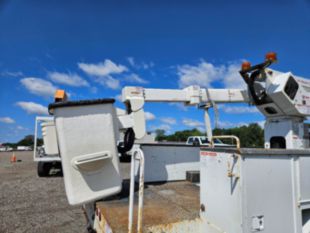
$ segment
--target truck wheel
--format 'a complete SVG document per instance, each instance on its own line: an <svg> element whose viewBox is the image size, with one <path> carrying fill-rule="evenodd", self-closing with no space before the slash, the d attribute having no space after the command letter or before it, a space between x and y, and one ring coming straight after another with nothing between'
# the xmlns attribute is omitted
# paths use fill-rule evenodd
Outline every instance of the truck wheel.
<svg viewBox="0 0 310 233"><path fill-rule="evenodd" d="M59 169L59 173L58 171L59 176L63 176L63 173L62 166L61 162L56 162L54 166L55 168Z"/></svg>
<svg viewBox="0 0 310 233"><path fill-rule="evenodd" d="M38 162L37 171L38 176L41 177L45 177L49 176L50 168L51 168L50 163L46 162Z"/></svg>

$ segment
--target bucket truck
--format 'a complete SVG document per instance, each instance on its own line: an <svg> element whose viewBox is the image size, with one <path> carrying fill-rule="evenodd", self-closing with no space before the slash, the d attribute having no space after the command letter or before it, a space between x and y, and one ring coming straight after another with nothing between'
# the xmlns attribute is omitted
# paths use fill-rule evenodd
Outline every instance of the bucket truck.
<svg viewBox="0 0 310 233"><path fill-rule="evenodd" d="M263 63L253 66L248 62L243 63L240 74L248 86L247 90L231 89L213 89L191 86L180 90L168 89L151 89L139 87L123 87L122 98L127 112L117 115L113 99L105 99L82 101L62 101L49 105L49 110L54 117L63 170L66 193L69 203L73 205L83 205L88 221L88 231L105 232L188 232L211 233L219 232L240 233L258 232L269 233L310 233L310 156L308 127L304 120L310 113L310 81L296 76L290 72L284 73L269 69L270 65L276 61L275 53L269 53ZM177 102L199 107L204 109L207 136L212 145L216 138L233 138L236 142L236 148L224 148L196 147L185 145L179 150L177 145L144 143L134 146L135 140L143 137L146 132L145 119L143 107L146 102ZM256 106L266 118L265 129L265 148L259 149L240 148L240 140L234 136L217 136L212 134L208 109L220 103L248 103ZM118 153L128 153L132 156L130 179L129 183L122 179L118 157ZM200 171L200 185L179 180L190 169L189 164ZM163 183L144 183L160 180L151 178L160 174ZM125 133L123 143L118 145L119 132ZM135 181L139 182L138 191L135 191Z"/></svg>

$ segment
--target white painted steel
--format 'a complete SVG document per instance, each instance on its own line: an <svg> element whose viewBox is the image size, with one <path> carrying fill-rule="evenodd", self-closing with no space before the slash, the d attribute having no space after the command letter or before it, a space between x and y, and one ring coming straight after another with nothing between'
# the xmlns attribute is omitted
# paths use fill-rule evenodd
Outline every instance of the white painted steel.
<svg viewBox="0 0 310 233"><path fill-rule="evenodd" d="M145 158L145 171L144 178L145 182L154 182L171 181L186 180L186 171L199 171L199 152L200 148L192 146L167 144L153 144L141 144L140 146L141 150L143 150ZM136 179L138 182L138 174L140 170L136 169Z"/></svg>
<svg viewBox="0 0 310 233"><path fill-rule="evenodd" d="M38 116L35 120L35 127L34 144L34 148L33 157L35 162L44 161L48 162L55 161L61 161L61 159L59 155L58 143L57 139L56 130L54 119L54 117L49 117ZM44 155L39 155L37 149L38 129L38 125L41 121L41 126L42 134L44 149Z"/></svg>
<svg viewBox="0 0 310 233"><path fill-rule="evenodd" d="M143 207L144 189L144 182L145 164L145 159L143 151L140 148L137 152L137 157L139 160L139 168L140 172L139 177L139 185L138 208L138 212L137 229L137 233L142 233L143 214Z"/></svg>
<svg viewBox="0 0 310 233"><path fill-rule="evenodd" d="M61 162L61 157L57 156L49 156L51 157L47 156L42 156L44 157L38 157L33 161L37 162L41 161L39 162L52 162L54 161Z"/></svg>
<svg viewBox="0 0 310 233"><path fill-rule="evenodd" d="M270 141L272 137L283 137L286 142L286 149L302 149L309 148L309 137L308 126L304 122L304 118L298 117L274 117L266 119L264 134L265 142L265 148L270 148Z"/></svg>
<svg viewBox="0 0 310 233"><path fill-rule="evenodd" d="M133 128L135 132L137 139L141 139L146 133L145 119L143 107L145 102L181 102L187 105L195 106L201 103L205 104L228 103L234 103L247 102L249 101L248 96L246 90L232 89L202 89L198 86L190 86L181 90L167 89L147 89L140 87L124 87L122 91L122 101L130 106L127 110L129 115L130 114L133 116L134 124ZM205 120L208 120L207 125L211 125L210 120L206 116ZM209 130L207 130L210 136L212 132Z"/></svg>
<svg viewBox="0 0 310 233"><path fill-rule="evenodd" d="M50 120L52 121L46 121L41 123L41 127L43 140L44 144L44 150L46 155L59 155L58 143L57 140L56 131L56 127L54 121L54 119Z"/></svg>
<svg viewBox="0 0 310 233"><path fill-rule="evenodd" d="M135 168L136 160L139 160L139 185L138 206L138 212L137 227L137 231L138 233L142 233L143 210L143 205L144 183L144 154L142 150L138 148L133 151L131 161L130 183L129 207L128 222L128 231L129 233L133 232L133 219L134 213L133 215L134 207L134 197L135 175L134 177L135 172Z"/></svg>
<svg viewBox="0 0 310 233"><path fill-rule="evenodd" d="M198 104L202 102L210 102L211 100L217 103L223 103L232 102L236 103L248 101L248 96L246 90L236 89L202 89L198 86L190 86L181 90L173 89L151 89L139 87L132 87L128 86L123 88L122 93L122 101L125 102L135 97L142 98L146 102L182 102L186 104L194 105Z"/></svg>
<svg viewBox="0 0 310 233"><path fill-rule="evenodd" d="M236 148L239 149L240 149L240 140L237 136L231 135L215 135L217 136L212 136L211 141L211 147L214 148L216 144L214 143L214 139L234 139L236 143Z"/></svg>
<svg viewBox="0 0 310 233"><path fill-rule="evenodd" d="M135 157L134 152L131 156L131 161L130 178L130 185L129 202L129 206L128 223L128 232L130 233L134 232L132 230L133 223L133 219L134 203L134 198L135 180Z"/></svg>
<svg viewBox="0 0 310 233"><path fill-rule="evenodd" d="M211 141L213 134L212 130L211 121L209 114L208 109L205 109L204 116L205 125L206 133L208 140L209 141Z"/></svg>
<svg viewBox="0 0 310 233"><path fill-rule="evenodd" d="M122 181L119 169L119 160L116 146L118 131L118 125L115 110L112 103L105 103L103 104L70 106L55 108L54 113L60 150L62 157L62 164L64 176L65 187L68 200L71 205L76 205L85 203L112 195L118 193L121 189L121 185Z"/></svg>
<svg viewBox="0 0 310 233"><path fill-rule="evenodd" d="M310 155L297 153L297 150L290 152L286 152L286 150L276 150L276 153L271 150L250 150L244 151L242 148L240 154L225 149L211 150L206 150L201 151L201 189L200 194L201 200L201 204L205 206L206 211L201 211L201 217L205 225L203 232L237 232L241 233L256 232L272 233L276 232L287 233L309 233L308 226L310 219L310 207L308 202L309 184L309 173ZM239 173L240 177L230 176L231 171L234 173Z"/></svg>
<svg viewBox="0 0 310 233"><path fill-rule="evenodd" d="M266 71L255 84L262 93L267 93L266 101L261 104L256 106L266 118L265 131L265 147L270 148L270 139L273 137L284 137L288 146L285 148L292 149L300 149L309 147L309 134L304 123L305 117L310 115L310 82L309 80L294 76L291 72L284 73L267 69ZM212 137L212 132L210 128L211 123L207 112L209 108L218 103L253 103L252 97L249 97L247 90L231 89L204 89L197 86L190 86L181 90L167 89L147 89L140 87L124 87L122 91L122 101L132 108L127 108L128 112L132 112L134 120L134 131L136 132L137 138L141 138L145 133L145 122L143 108L144 102L180 102L190 106L202 104L205 104L205 122L207 129L208 138ZM286 125L285 127L279 126L276 121ZM298 87L289 84L293 81ZM282 129L281 134L277 131Z"/></svg>
<svg viewBox="0 0 310 233"><path fill-rule="evenodd" d="M222 154L214 152L202 151L200 153L200 198L201 204L205 207L205 211L201 211L200 215L204 223L204 232L212 232L242 233L242 216L239 214L242 213L242 205L241 207L242 193L240 187L238 186L239 182L239 178L230 176L229 173L241 173L237 170L238 166L234 166L237 162L238 157L234 156L231 154Z"/></svg>
<svg viewBox="0 0 310 233"><path fill-rule="evenodd" d="M273 72L266 72L267 79L266 86L266 91L268 95L273 101L274 103L281 111L283 113L282 116L300 116L302 117L310 115L310 107L309 109L310 101L310 83L309 79L298 77L289 72L284 73L275 71L268 69ZM293 99L288 96L285 91L286 86L290 78L296 81L298 85L298 90L295 95ZM267 116L273 117L273 114L269 114L265 111L262 113Z"/></svg>

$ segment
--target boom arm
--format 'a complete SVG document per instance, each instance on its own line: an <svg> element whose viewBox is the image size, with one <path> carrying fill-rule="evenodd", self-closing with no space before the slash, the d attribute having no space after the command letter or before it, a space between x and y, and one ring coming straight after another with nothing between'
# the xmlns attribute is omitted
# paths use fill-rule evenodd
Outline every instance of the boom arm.
<svg viewBox="0 0 310 233"><path fill-rule="evenodd" d="M181 90L171 89L147 89L140 87L127 87L123 88L122 93L122 101L126 104L127 108L127 113L132 115L134 123L133 128L135 132L136 138L141 138L145 135L146 131L144 112L143 107L145 102L176 102L183 103L190 106L196 106L202 104L204 105L206 110L204 114L208 114L207 109L212 106L216 103L240 103L249 102L248 94L246 90L236 89L204 89L197 86L190 86ZM210 126L210 120L208 115L205 115L206 126ZM212 136L209 129L207 129L208 137Z"/></svg>

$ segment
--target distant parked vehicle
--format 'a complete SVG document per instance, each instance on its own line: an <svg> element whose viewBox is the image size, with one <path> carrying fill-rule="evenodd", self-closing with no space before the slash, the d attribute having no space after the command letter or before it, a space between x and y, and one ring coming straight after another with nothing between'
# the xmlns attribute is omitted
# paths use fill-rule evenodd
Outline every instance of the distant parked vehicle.
<svg viewBox="0 0 310 233"><path fill-rule="evenodd" d="M4 152L13 151L13 148L9 147L1 146L0 148L0 152Z"/></svg>
<svg viewBox="0 0 310 233"><path fill-rule="evenodd" d="M205 136L189 136L186 142L187 145L202 146L210 147L210 143L207 137ZM232 145L223 143L222 141L218 139L214 139L214 146L217 147L232 147Z"/></svg>
<svg viewBox="0 0 310 233"><path fill-rule="evenodd" d="M13 148L11 147L6 147L6 151L13 151Z"/></svg>
<svg viewBox="0 0 310 233"><path fill-rule="evenodd" d="M30 151L33 149L31 147L27 146L18 146L17 149L17 151Z"/></svg>
<svg viewBox="0 0 310 233"><path fill-rule="evenodd" d="M61 170L61 160L58 147L55 124L53 117L46 117L40 116L36 118L35 122L34 155L34 161L38 163L37 166L37 173L39 177L47 177L50 175L50 171L54 168ZM37 146L37 142L38 130L40 126L42 134L43 142L43 146Z"/></svg>

